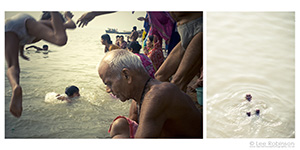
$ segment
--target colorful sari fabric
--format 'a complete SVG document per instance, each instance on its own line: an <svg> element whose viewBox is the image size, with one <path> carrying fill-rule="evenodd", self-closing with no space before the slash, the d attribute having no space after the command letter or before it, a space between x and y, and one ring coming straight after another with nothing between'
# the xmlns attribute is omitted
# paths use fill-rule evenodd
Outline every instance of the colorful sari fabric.
<svg viewBox="0 0 300 150"><path fill-rule="evenodd" d="M154 76L155 72L155 70L152 62L147 56L143 54L139 54L135 53L135 55L139 56L140 60L141 60L144 67L150 76L150 77L155 78Z"/></svg>
<svg viewBox="0 0 300 150"><path fill-rule="evenodd" d="M157 35L160 42L162 37L166 42L168 45L172 34L174 26L175 21L173 19L168 12L147 12L149 19L149 23L151 26L150 30L149 31L149 35Z"/></svg>
<svg viewBox="0 0 300 150"><path fill-rule="evenodd" d="M145 28L145 32L148 34L150 27L150 25L148 21L144 21L144 23L143 27ZM148 18L148 14L147 12L145 18L147 19Z"/></svg>
<svg viewBox="0 0 300 150"><path fill-rule="evenodd" d="M153 64L155 70L156 72L164 61L164 57L162 49L160 45L159 46L159 42L157 42L154 44L154 48L150 49L148 47L148 51L147 56L149 57Z"/></svg>

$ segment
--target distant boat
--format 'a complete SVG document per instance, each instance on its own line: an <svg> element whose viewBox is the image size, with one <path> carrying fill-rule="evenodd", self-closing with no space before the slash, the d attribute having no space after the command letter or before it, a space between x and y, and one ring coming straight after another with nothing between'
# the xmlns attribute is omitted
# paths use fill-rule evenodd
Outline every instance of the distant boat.
<svg viewBox="0 0 300 150"><path fill-rule="evenodd" d="M105 33L109 33L122 34L131 34L131 31L126 31L120 32L116 29L108 28L108 30L104 30L107 32Z"/></svg>
<svg viewBox="0 0 300 150"><path fill-rule="evenodd" d="M131 34L131 31L124 31L122 32L117 32L117 34Z"/></svg>

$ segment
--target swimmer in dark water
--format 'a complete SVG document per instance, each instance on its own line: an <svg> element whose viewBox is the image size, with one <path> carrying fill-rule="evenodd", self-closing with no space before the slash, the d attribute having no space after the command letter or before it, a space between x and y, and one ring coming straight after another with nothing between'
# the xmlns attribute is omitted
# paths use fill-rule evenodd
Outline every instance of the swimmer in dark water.
<svg viewBox="0 0 300 150"><path fill-rule="evenodd" d="M60 100L64 101L64 100L68 102L69 103L71 103L71 98L77 97L81 96L80 95L78 87L74 86L70 86L66 88L65 93L67 96L62 95L58 94L56 96L58 100Z"/></svg>

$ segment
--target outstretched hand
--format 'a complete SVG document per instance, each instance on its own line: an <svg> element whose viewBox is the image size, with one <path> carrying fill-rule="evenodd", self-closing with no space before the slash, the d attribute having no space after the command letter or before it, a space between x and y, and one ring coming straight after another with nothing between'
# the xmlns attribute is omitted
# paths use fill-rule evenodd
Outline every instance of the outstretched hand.
<svg viewBox="0 0 300 150"><path fill-rule="evenodd" d="M88 12L84 14L77 20L76 24L80 23L79 24L78 27L82 27L86 26L89 22L95 18L95 14L90 12Z"/></svg>

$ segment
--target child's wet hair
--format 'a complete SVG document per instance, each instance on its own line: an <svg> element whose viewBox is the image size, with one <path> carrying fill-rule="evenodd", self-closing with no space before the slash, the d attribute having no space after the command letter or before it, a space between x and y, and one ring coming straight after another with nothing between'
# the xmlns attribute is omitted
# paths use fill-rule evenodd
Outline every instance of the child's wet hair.
<svg viewBox="0 0 300 150"><path fill-rule="evenodd" d="M78 93L79 92L79 88L73 85L72 86L66 87L65 92L66 95L71 96L75 93Z"/></svg>
<svg viewBox="0 0 300 150"><path fill-rule="evenodd" d="M48 45L43 45L43 48L48 48Z"/></svg>

